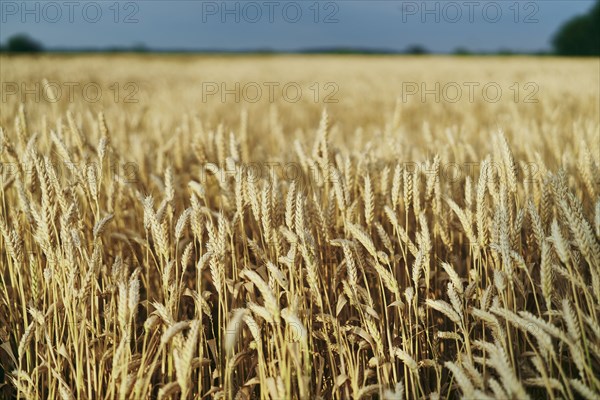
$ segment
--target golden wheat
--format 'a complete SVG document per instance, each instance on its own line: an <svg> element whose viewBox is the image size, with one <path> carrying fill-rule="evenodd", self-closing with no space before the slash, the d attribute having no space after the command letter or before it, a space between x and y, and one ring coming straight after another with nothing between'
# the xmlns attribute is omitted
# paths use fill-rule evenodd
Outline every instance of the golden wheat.
<svg viewBox="0 0 600 400"><path fill-rule="evenodd" d="M0 366L7 380L0 383L0 398L360 399L467 398L598 398L600 389L600 138L597 60L513 59L438 59L423 69L423 59L384 57L235 57L190 58L126 55L95 57L2 57L2 82L42 82L46 89L55 79L99 80L103 87L117 81L139 80L140 104L125 103L107 95L96 105L79 98L71 102L52 87L47 103L9 97L0 113L0 279ZM406 102L399 96L403 81L484 81L489 75L508 86L521 78L538 82L540 103L488 102ZM280 99L241 104L202 99L203 76L218 78L231 87L245 76L301 83L334 80L339 87L339 103L324 104L304 95L296 104ZM556 75L570 76L568 85Z"/></svg>

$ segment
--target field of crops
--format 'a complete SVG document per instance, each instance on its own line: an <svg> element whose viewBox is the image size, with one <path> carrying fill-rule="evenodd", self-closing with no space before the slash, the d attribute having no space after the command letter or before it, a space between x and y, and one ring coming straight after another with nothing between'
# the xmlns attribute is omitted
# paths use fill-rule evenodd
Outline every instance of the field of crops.
<svg viewBox="0 0 600 400"><path fill-rule="evenodd" d="M162 56L118 55L1 57L0 152L0 398L41 399L454 399L553 399L600 398L600 76L598 59L352 56Z"/></svg>

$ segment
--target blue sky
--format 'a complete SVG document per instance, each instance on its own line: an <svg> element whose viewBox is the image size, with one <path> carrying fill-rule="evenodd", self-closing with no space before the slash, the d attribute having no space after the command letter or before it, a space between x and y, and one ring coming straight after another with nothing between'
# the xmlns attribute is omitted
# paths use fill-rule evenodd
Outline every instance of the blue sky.
<svg viewBox="0 0 600 400"><path fill-rule="evenodd" d="M97 1L14 1L0 0L0 42L17 33L27 33L49 48L129 46L142 43L153 49L185 49L190 50L213 49L238 50L259 48L284 51L324 47L352 47L402 50L411 45L421 45L434 52L449 52L460 46L473 50L493 51L504 48L520 51L549 50L551 38L561 24L576 15L584 13L592 7L593 0L553 0L523 1L509 0L489 1L461 0L455 1L351 0L329 1L302 0L214 1L195 0Z"/></svg>

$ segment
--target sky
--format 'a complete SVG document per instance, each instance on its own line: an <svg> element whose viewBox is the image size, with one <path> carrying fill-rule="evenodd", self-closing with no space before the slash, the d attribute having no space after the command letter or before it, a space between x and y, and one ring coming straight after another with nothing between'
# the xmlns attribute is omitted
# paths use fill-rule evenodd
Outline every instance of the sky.
<svg viewBox="0 0 600 400"><path fill-rule="evenodd" d="M358 0L320 1L310 0L206 1L202 0L86 1L59 0L55 1L14 1L0 0L0 43L16 33L26 33L48 48L89 48L126 47L142 44L151 49L164 50L246 50L265 49L281 51L337 47L401 51L412 45L420 45L433 52L450 52L460 47L475 51L496 51L502 49L521 51L550 50L552 36L563 23L574 16L587 12L594 5L592 0L506 0L488 1L464 0L452 1Z"/></svg>

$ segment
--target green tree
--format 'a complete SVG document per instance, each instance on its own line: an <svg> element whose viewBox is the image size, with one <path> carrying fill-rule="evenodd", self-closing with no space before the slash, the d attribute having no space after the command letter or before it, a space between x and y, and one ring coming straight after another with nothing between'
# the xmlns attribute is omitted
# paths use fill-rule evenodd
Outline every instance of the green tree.
<svg viewBox="0 0 600 400"><path fill-rule="evenodd" d="M555 51L558 55L579 56L589 56L600 55L600 0L598 0L588 14L575 17L563 25L554 37L552 41Z"/></svg>
<svg viewBox="0 0 600 400"><path fill-rule="evenodd" d="M6 47L6 51L10 52L21 53L32 53L44 51L42 45L25 34L18 34L9 38Z"/></svg>
<svg viewBox="0 0 600 400"><path fill-rule="evenodd" d="M410 45L405 51L406 54L415 55L424 55L429 53L429 52L424 46L418 45Z"/></svg>

